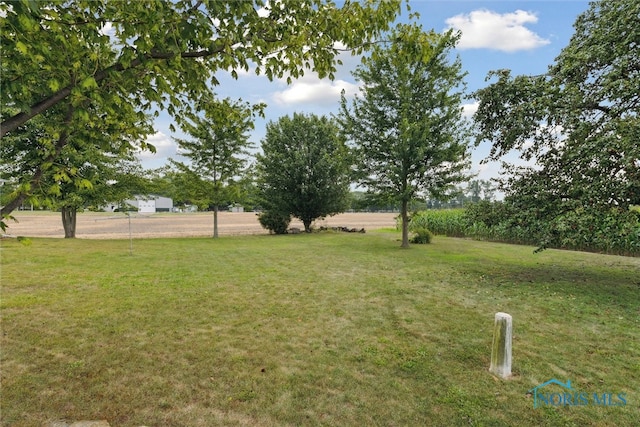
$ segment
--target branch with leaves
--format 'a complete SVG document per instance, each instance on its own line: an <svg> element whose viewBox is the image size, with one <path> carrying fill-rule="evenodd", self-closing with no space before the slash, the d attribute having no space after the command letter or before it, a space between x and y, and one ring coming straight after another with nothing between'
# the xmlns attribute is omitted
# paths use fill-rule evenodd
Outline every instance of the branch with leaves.
<svg viewBox="0 0 640 427"><path fill-rule="evenodd" d="M160 103L164 94L177 104L167 106L171 114L189 105L177 101L174 94L185 93L193 100L211 91L205 82L217 83L214 74L220 70L229 70L234 76L236 70L255 66L256 73L263 73L271 79L288 75L294 78L303 74L305 68L312 68L321 76L331 76L335 70L337 50L333 47L337 41L359 53L368 41L380 35L395 17L399 9L399 1L384 1L361 4L347 2L340 8L315 0L284 0L268 5L260 1L226 2L181 1L137 2L127 4L103 0L87 2L17 2L1 7L5 15L1 18L3 77L2 90L3 102L17 107L21 112L3 121L0 132L3 136L75 93L93 97L109 78L120 81L123 98L135 92L139 100L127 100L145 108L151 102ZM86 67L72 82L68 77L68 71L75 66L54 53L63 48L65 56L95 63L93 67ZM92 52L106 50L111 51L112 63L98 62ZM130 70L144 67L147 75L144 80L132 80ZM162 82L160 91L150 90L146 85L151 81ZM102 34L102 28L108 23L112 27L113 35Z"/></svg>

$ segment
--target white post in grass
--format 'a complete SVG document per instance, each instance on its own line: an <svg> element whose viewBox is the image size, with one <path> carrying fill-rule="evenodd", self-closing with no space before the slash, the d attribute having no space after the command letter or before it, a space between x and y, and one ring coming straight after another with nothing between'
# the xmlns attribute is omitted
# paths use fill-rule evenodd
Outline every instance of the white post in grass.
<svg viewBox="0 0 640 427"><path fill-rule="evenodd" d="M512 316L506 313L499 312L495 314L494 332L491 357L490 372L502 378L506 378L511 375L512 353Z"/></svg>

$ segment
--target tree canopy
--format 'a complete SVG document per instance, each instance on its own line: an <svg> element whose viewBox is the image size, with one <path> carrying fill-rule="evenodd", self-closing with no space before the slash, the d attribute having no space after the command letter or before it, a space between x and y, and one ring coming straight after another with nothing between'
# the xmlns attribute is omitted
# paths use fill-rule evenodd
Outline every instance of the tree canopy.
<svg viewBox="0 0 640 427"><path fill-rule="evenodd" d="M604 213L611 209L628 210L630 206L640 204L640 120L638 116L640 108L640 29L638 22L640 3L633 0L623 0L612 2L593 2L588 10L578 17L574 25L575 32L570 41L543 76L512 76L508 70L493 71L489 77L498 80L473 94L479 101L479 108L475 116L479 131L478 142L485 140L493 142L491 158L498 159L511 150L519 150L523 159L536 161L533 167L508 167L509 176L501 183L506 195L505 200L530 213L532 219L550 221L565 213L580 210Z"/></svg>
<svg viewBox="0 0 640 427"><path fill-rule="evenodd" d="M262 142L262 153L257 156L256 170L261 202L267 214L287 218L292 216L302 220L306 232L311 231L311 224L315 219L339 213L345 210L348 202L350 179L349 171L350 159L344 140L339 137L336 125L330 119L313 115L294 114L292 118L287 116L268 124L266 135Z"/></svg>
<svg viewBox="0 0 640 427"><path fill-rule="evenodd" d="M422 192L437 196L451 189L453 184L466 180L464 170L468 167L467 154L468 127L462 116L463 76L459 59L449 59L458 36L451 32L439 34L432 31L425 34L419 26L401 24L390 34L391 43L377 45L353 74L363 83L360 94L349 107L343 95L340 124L354 146L359 182L370 192L389 197L401 205L403 247L408 247L408 206L410 201Z"/></svg>
<svg viewBox="0 0 640 427"><path fill-rule="evenodd" d="M22 1L1 4L0 30L2 49L2 101L18 108L21 112L3 120L2 135L15 129L29 119L68 99L82 116L87 101L109 105L112 109L127 104L137 111L166 107L173 115L191 107L187 101L198 99L218 83L215 73L224 70L237 77L238 71L254 67L256 73L272 77L296 78L311 68L322 77L331 76L335 70L339 42L358 53L395 19L401 1L345 2L341 7L319 0L240 1L232 2L213 0L161 0L146 2L118 2L103 0L68 1Z"/></svg>

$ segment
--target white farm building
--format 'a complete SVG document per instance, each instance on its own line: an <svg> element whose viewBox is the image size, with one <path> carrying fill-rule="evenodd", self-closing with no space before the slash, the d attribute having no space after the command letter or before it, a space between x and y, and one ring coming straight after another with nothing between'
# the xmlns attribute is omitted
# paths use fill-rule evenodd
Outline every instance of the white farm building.
<svg viewBox="0 0 640 427"><path fill-rule="evenodd" d="M132 199L128 199L124 201L124 206L130 206L132 210L141 213L171 212L173 211L173 200L170 198L160 196L151 195L147 196L136 196ZM104 210L113 212L118 209L118 205L110 204Z"/></svg>

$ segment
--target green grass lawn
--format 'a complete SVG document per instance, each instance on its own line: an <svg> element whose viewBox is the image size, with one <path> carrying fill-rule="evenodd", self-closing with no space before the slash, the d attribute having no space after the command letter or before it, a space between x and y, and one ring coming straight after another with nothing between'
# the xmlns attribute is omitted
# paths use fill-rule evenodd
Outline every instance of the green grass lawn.
<svg viewBox="0 0 640 427"><path fill-rule="evenodd" d="M640 259L552 250L537 254L529 247L436 237L433 244L401 250L396 232L375 232L364 234L337 234L134 240L131 256L128 240L33 239L30 245L3 239L1 252L2 364L1 416L3 426L40 426L48 420L108 420L112 426L221 426L380 425L629 426L640 425ZM571 380L575 392L597 393L625 394L626 406L583 405L534 407L529 390L550 379ZM488 373L494 315L501 310L514 316L513 377L505 381ZM564 392L554 384L548 392Z"/></svg>

